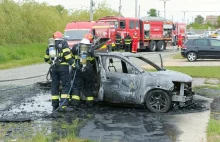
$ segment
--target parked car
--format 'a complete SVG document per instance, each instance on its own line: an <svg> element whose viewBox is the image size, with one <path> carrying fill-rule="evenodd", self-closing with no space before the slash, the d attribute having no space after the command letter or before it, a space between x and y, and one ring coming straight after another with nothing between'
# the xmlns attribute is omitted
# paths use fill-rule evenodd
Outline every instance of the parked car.
<svg viewBox="0 0 220 142"><path fill-rule="evenodd" d="M196 61L198 59L220 59L220 41L219 39L209 38L200 38L198 39L190 39L184 44L182 49L181 50L181 55L186 58L187 58L189 62Z"/></svg>
<svg viewBox="0 0 220 142"><path fill-rule="evenodd" d="M210 38L211 36L214 32L215 31L206 31L199 37L202 38Z"/></svg>
<svg viewBox="0 0 220 142"><path fill-rule="evenodd" d="M188 39L192 39L199 38L201 36L198 34L193 33L195 32L188 32L187 31L186 36L187 41Z"/></svg>
<svg viewBox="0 0 220 142"><path fill-rule="evenodd" d="M215 31L215 32L211 34L211 38L215 38L220 39L220 30L219 30Z"/></svg>
<svg viewBox="0 0 220 142"><path fill-rule="evenodd" d="M146 58L141 56L137 54L127 53L110 52L108 53L96 53L95 57L96 65L95 70L96 70L94 90L95 97L98 101L122 104L143 105L147 107L150 111L155 112L167 112L173 105L183 107L193 103L193 96L194 94L192 90L192 77L182 73L165 69L163 66L163 62L161 57L161 67Z"/></svg>

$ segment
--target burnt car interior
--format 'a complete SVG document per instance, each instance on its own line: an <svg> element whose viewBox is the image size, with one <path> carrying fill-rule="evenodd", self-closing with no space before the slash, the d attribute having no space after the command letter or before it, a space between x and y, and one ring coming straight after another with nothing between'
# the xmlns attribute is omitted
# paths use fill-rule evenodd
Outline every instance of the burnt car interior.
<svg viewBox="0 0 220 142"><path fill-rule="evenodd" d="M135 68L133 67L128 63L122 59L117 58L113 57L110 58L109 57L106 61L106 65L108 65L108 67L107 67L109 72L115 72L129 74L136 74L138 73L136 69L136 72L134 72L135 70Z"/></svg>

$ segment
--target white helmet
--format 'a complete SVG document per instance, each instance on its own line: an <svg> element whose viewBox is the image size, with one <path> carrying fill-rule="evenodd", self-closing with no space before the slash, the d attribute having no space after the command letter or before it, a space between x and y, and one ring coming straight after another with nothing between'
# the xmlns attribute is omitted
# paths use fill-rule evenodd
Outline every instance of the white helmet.
<svg viewBox="0 0 220 142"><path fill-rule="evenodd" d="M87 38L83 38L80 42L82 44L91 44L89 40Z"/></svg>

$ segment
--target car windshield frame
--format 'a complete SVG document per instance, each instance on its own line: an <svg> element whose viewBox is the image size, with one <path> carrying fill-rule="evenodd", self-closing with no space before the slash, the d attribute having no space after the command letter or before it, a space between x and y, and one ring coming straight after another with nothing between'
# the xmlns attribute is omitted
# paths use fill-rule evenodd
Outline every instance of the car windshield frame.
<svg viewBox="0 0 220 142"><path fill-rule="evenodd" d="M86 33L90 33L90 29L73 29L71 30L66 30L64 33L64 39L68 40L67 41L71 40L75 41L73 40L81 40Z"/></svg>
<svg viewBox="0 0 220 142"><path fill-rule="evenodd" d="M146 70L141 68L140 66L133 62L131 62L133 61L129 59L131 58L136 58L146 63L146 65L150 65L156 69L158 71L162 71L166 69L162 69L159 65L156 64L152 61L142 56L126 56L131 64L135 67L139 69L137 70L141 70L141 74L142 73L146 72Z"/></svg>

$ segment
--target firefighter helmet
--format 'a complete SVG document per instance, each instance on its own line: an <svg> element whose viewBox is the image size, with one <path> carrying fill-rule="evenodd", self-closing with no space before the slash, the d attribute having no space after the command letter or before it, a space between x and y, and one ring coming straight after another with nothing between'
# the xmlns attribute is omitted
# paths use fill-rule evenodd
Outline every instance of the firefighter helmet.
<svg viewBox="0 0 220 142"><path fill-rule="evenodd" d="M92 34L90 33L88 33L84 35L84 38L88 39L90 42L91 43L92 43L94 38Z"/></svg>
<svg viewBox="0 0 220 142"><path fill-rule="evenodd" d="M86 44L87 45L91 44L90 40L86 38L84 38L79 42L82 44Z"/></svg>
<svg viewBox="0 0 220 142"><path fill-rule="evenodd" d="M56 38L60 39L64 36L63 35L61 32L58 31L54 33L53 36L54 39L58 39Z"/></svg>

